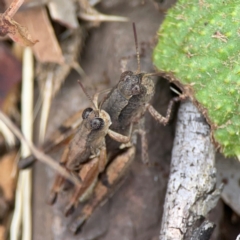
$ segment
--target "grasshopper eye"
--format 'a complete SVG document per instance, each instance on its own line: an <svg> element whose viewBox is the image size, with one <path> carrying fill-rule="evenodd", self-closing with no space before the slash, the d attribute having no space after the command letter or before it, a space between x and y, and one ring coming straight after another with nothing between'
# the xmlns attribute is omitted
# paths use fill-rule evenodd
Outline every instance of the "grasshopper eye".
<svg viewBox="0 0 240 240"><path fill-rule="evenodd" d="M131 78L128 74L127 76L124 77L124 82L129 82Z"/></svg>
<svg viewBox="0 0 240 240"><path fill-rule="evenodd" d="M104 120L101 118L95 118L91 121L90 125L91 123L91 128L94 130L99 130L103 128L104 124Z"/></svg>
<svg viewBox="0 0 240 240"><path fill-rule="evenodd" d="M133 72L129 71L126 71L122 73L120 79L120 81L126 82L130 82L128 81L130 80L132 75L133 75Z"/></svg>
<svg viewBox="0 0 240 240"><path fill-rule="evenodd" d="M84 119L88 118L89 114L94 110L91 108L87 108L83 111L82 116L83 120Z"/></svg>

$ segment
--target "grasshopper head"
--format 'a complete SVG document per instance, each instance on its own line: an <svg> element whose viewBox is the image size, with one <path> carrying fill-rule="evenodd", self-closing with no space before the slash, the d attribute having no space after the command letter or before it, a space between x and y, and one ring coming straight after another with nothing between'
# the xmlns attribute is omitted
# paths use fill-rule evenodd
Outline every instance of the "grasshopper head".
<svg viewBox="0 0 240 240"><path fill-rule="evenodd" d="M121 74L120 80L118 84L118 88L121 93L126 99L130 99L132 96L137 95L141 93L141 84L143 73L135 74L131 71L126 71Z"/></svg>
<svg viewBox="0 0 240 240"><path fill-rule="evenodd" d="M83 111L82 116L83 119L87 124L88 129L95 131L106 131L106 133L108 129L111 124L111 120L109 114L107 113L103 110L95 110L91 108L87 108Z"/></svg>

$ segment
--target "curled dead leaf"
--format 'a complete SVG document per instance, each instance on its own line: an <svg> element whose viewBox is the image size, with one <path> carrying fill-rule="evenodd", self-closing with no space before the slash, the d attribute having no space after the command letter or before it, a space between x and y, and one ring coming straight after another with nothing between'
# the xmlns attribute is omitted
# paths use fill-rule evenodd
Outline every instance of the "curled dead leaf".
<svg viewBox="0 0 240 240"><path fill-rule="evenodd" d="M16 12L21 5L23 1L16 0L11 3L11 4L8 8L4 13L0 15L0 36L4 36L8 35L12 40L24 46L33 46L39 40L33 40L28 31L24 26L22 26L12 19L12 17Z"/></svg>
<svg viewBox="0 0 240 240"><path fill-rule="evenodd" d="M6 15L2 21L9 37L14 41L24 46L33 46L39 40L33 40L28 31L26 27L22 26ZM0 30L2 27L3 26L0 26ZM0 33L1 35L1 31Z"/></svg>

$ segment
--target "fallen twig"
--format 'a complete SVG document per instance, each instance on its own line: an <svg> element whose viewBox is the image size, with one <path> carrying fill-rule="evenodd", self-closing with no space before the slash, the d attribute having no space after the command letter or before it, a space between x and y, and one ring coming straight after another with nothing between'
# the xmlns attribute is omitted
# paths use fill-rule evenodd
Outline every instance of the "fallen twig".
<svg viewBox="0 0 240 240"><path fill-rule="evenodd" d="M210 136L210 128L202 115L194 105L189 100L181 104L178 115L178 120L172 155L171 171L165 200L161 230L159 240L170 240L191 239L195 229L198 228L202 220L206 215L216 204L220 195L220 189L215 189L216 181L215 156L215 151Z"/></svg>

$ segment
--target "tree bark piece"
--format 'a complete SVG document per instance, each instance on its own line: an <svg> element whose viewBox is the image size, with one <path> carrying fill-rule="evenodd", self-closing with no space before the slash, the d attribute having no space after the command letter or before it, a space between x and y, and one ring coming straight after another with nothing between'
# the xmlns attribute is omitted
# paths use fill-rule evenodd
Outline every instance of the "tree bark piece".
<svg viewBox="0 0 240 240"><path fill-rule="evenodd" d="M172 159L170 175L164 206L164 211L159 239L162 240L171 240L190 239L194 231L199 225L204 216L215 206L219 198L220 193L220 189L215 190L216 180L215 155L214 147L210 138L210 128L201 114L197 109L189 100L181 104L178 115L178 119L174 143L174 147L172 153Z"/></svg>

